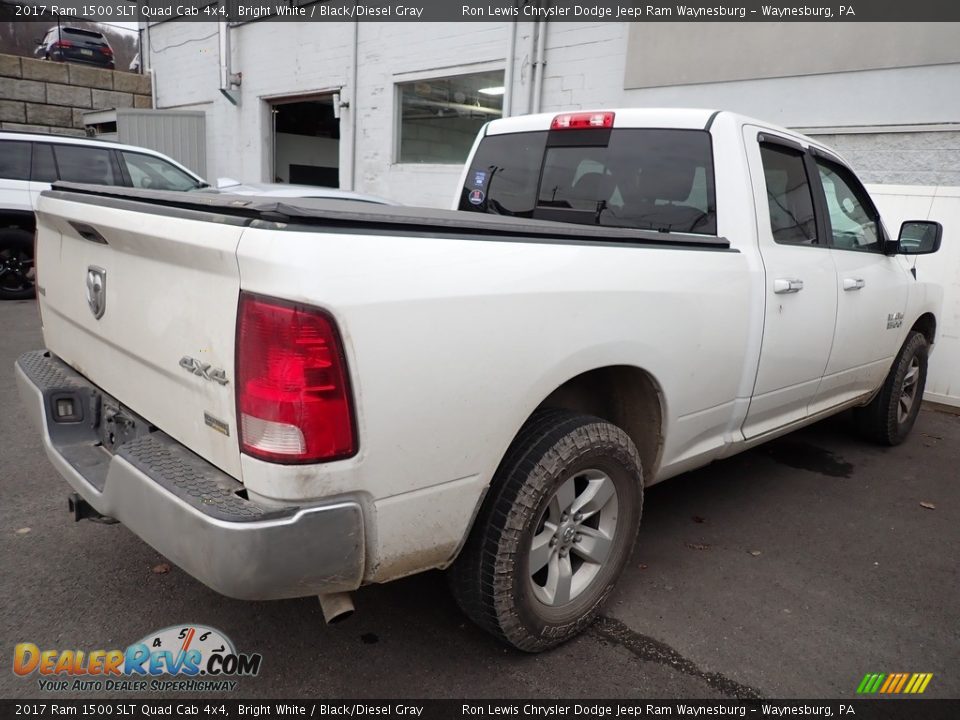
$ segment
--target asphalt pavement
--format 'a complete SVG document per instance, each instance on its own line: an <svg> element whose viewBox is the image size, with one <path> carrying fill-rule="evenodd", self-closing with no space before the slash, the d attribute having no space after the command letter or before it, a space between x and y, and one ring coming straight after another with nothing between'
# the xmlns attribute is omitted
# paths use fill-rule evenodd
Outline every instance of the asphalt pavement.
<svg viewBox="0 0 960 720"><path fill-rule="evenodd" d="M10 670L14 644L29 641L44 649L120 649L160 627L198 622L224 631L241 651L263 654L262 671L226 697L457 698L471 697L660 698L852 698L865 672L933 672L926 697L960 698L960 416L925 407L910 438L898 448L878 448L855 438L845 417L828 420L756 449L660 484L647 492L638 549L600 620L585 635L551 652L534 657L504 647L461 617L438 571L357 592L355 616L339 625L325 626L316 599L253 603L223 598L176 568L153 572L166 561L123 526L73 522L67 511L68 486L50 466L17 396L12 367L19 353L43 346L34 302L0 302L0 558L0 630L7 659L0 666L0 697L76 697L39 691L36 676L21 679ZM104 697L146 697L112 692Z"/></svg>

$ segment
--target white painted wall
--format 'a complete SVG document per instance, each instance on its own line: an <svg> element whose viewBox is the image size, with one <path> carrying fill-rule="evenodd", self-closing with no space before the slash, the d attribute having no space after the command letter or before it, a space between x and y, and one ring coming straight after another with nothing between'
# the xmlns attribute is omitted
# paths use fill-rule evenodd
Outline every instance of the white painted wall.
<svg viewBox="0 0 960 720"><path fill-rule="evenodd" d="M945 290L943 310L938 320L938 336L930 362L925 398L960 407L960 187L871 185L867 188L875 201L890 232L896 234L903 220L927 219L942 222L944 230L943 243L938 254L916 257L916 267L918 278L939 282Z"/></svg>
<svg viewBox="0 0 960 720"><path fill-rule="evenodd" d="M960 92L960 64L830 73L817 75L624 90L629 36L628 23L547 23L542 111L627 105L713 107L739 111L788 126L809 129L904 124L960 123ZM150 27L151 62L157 77L157 107L182 107L207 111L208 177L226 175L249 181L270 180L270 126L267 100L279 96L339 91L348 99L354 25L350 23L252 23L232 29L233 69L244 74L238 108L218 94L218 45L215 23L167 23ZM349 178L356 156L356 189L389 197L408 204L447 206L456 192L459 167L441 164L401 164L396 162L396 83L505 67L509 30L507 23L363 23L356 25L358 40L357 104L342 111L340 162L342 180ZM517 24L515 81L512 91L515 115L528 112L532 106L533 44L534 22ZM357 121L356 149L352 145L351 126Z"/></svg>

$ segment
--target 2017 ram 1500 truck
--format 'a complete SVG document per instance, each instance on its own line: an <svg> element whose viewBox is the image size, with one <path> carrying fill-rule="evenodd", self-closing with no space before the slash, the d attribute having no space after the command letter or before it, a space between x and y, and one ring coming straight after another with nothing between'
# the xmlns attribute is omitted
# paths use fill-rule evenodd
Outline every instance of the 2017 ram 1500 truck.
<svg viewBox="0 0 960 720"><path fill-rule="evenodd" d="M40 427L50 460L76 491L71 504L78 516L101 513L119 520L196 578L229 597L261 599L319 595L328 619L351 610L350 591L433 568L448 568L454 595L472 620L514 646L536 652L566 640L589 624L623 570L636 540L645 486L738 452L850 407L866 435L889 445L903 441L918 413L942 292L916 276L906 255L936 251L942 230L936 222L907 223L893 240L855 174L832 151L800 135L731 113L672 109L627 109L498 119L482 130L463 172L457 212L350 205L327 201L230 198L68 185L44 193L38 206L38 297L47 349L21 356L16 369L24 401Z"/></svg>

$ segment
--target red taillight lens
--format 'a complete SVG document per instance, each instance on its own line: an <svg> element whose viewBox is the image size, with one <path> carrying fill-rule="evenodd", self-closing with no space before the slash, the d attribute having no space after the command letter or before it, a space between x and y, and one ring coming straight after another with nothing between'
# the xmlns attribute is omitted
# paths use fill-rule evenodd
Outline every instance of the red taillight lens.
<svg viewBox="0 0 960 720"><path fill-rule="evenodd" d="M74 43L70 41L66 40L61 40L54 43L53 48L66 48L73 47Z"/></svg>
<svg viewBox="0 0 960 720"><path fill-rule="evenodd" d="M615 113L611 112L586 112L584 113L567 113L555 116L552 121L551 126L551 130L597 128L612 128L614 120Z"/></svg>
<svg viewBox="0 0 960 720"><path fill-rule="evenodd" d="M334 320L325 312L313 307L241 292L238 314L236 372L241 451L255 457L278 463L304 463L328 461L351 456L356 452L356 439L345 358Z"/></svg>
<svg viewBox="0 0 960 720"><path fill-rule="evenodd" d="M113 53L112 49L108 46L102 46L100 49L101 53L107 56L113 57Z"/></svg>

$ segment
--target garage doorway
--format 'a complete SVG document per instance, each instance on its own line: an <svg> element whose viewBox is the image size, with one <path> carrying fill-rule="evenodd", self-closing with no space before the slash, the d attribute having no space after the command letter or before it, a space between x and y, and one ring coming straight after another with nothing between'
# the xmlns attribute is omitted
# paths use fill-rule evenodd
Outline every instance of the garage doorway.
<svg viewBox="0 0 960 720"><path fill-rule="evenodd" d="M271 101L271 112L273 123L273 175L272 180L279 183L339 187L339 156L340 130L339 121L334 112L334 93L306 97L302 96Z"/></svg>

